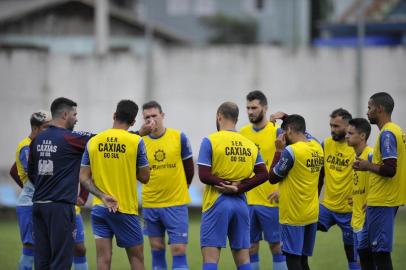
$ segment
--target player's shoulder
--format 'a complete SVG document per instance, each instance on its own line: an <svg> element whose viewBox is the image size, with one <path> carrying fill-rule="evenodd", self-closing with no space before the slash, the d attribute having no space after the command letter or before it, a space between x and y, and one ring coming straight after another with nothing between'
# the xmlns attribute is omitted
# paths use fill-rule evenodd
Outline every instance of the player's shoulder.
<svg viewBox="0 0 406 270"><path fill-rule="evenodd" d="M243 133L247 132L252 131L252 124L248 124L244 125L244 126L240 128L239 132L242 133Z"/></svg>
<svg viewBox="0 0 406 270"><path fill-rule="evenodd" d="M329 137L325 138L322 142L324 145L334 143L335 142L330 135Z"/></svg>
<svg viewBox="0 0 406 270"><path fill-rule="evenodd" d="M169 135L170 134L174 135L179 136L182 134L186 134L184 132L179 129L171 128L166 128L166 133Z"/></svg>
<svg viewBox="0 0 406 270"><path fill-rule="evenodd" d="M20 149L26 146L29 146L31 142L31 138L27 136L28 137L23 138L25 139L20 140L18 144L17 143L17 148Z"/></svg>
<svg viewBox="0 0 406 270"><path fill-rule="evenodd" d="M89 138L93 136L93 134L89 132L85 131L67 131L70 133L75 136L82 137L89 137Z"/></svg>
<svg viewBox="0 0 406 270"><path fill-rule="evenodd" d="M392 122L389 122L383 126L379 135L382 138L386 136L392 136L396 137L396 135L402 135L402 137L405 133L403 129L398 125Z"/></svg>
<svg viewBox="0 0 406 270"><path fill-rule="evenodd" d="M401 131L403 132L402 128L397 124L393 122L389 122L387 123L382 127L381 132L388 131L393 131L397 132Z"/></svg>

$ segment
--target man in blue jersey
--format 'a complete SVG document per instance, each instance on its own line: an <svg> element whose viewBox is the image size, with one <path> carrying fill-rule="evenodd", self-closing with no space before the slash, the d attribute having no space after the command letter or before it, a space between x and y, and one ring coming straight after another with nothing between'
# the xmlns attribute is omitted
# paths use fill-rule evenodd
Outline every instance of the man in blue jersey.
<svg viewBox="0 0 406 270"><path fill-rule="evenodd" d="M355 156L354 149L347 144L345 138L348 122L352 119L352 115L346 110L342 108L338 108L330 114L330 124L331 136L325 139L322 143L325 161L324 166L320 174L319 192L325 183L323 198L320 202L320 208L318 226L318 230L324 232L328 232L331 227L336 225L341 229L344 248L348 263L348 270L358 270L360 269L354 254L354 244L353 233L351 225L352 212L352 208L348 203L348 197L352 196L353 180L353 171L352 166Z"/></svg>
<svg viewBox="0 0 406 270"><path fill-rule="evenodd" d="M373 258L374 266L370 269L385 270L392 270L391 251L392 251L394 227L395 218L398 207L406 203L406 135L402 128L391 121L391 115L394 108L394 100L388 93L380 92L371 96L368 102L368 110L367 115L371 124L376 124L380 131L374 147L372 162L365 159L357 159L353 166L355 170L365 171L369 171L369 188L367 196L366 222L369 244L372 254L360 254L361 261Z"/></svg>
<svg viewBox="0 0 406 270"><path fill-rule="evenodd" d="M76 103L69 99L61 97L54 100L51 105L52 122L48 129L38 135L32 142L30 146L28 168L29 179L33 182L35 190L33 197L33 228L35 239L35 269L70 269L72 263L75 232L75 213L74 206L77 201L77 190L79 179L80 162L85 146L91 135L87 133L72 132L77 120Z"/></svg>
<svg viewBox="0 0 406 270"><path fill-rule="evenodd" d="M23 269L27 270L32 268L34 261L34 248L33 250L34 242L32 232L32 198L34 191L34 187L27 175L27 168L29 152L29 146L32 140L41 132L46 128L51 120L51 114L46 111L39 111L32 114L30 119L31 131L30 135L22 140L18 145L16 152L15 166L17 173L12 176L17 183L21 183L20 187L23 188L17 200L17 206L16 208L21 240L23 245L22 254L19 261L19 269Z"/></svg>
<svg viewBox="0 0 406 270"><path fill-rule="evenodd" d="M178 130L170 128L164 126L164 119L165 115L159 103L155 101L149 101L143 105L143 115L146 125L155 122L154 127L149 135L143 137L146 147L148 160L151 168L151 174L149 182L142 187L142 200L144 223L144 234L148 235L151 247L152 263L152 269L163 270L167 269L165 251L166 247L165 242L165 231L168 236L168 241L173 260L172 269L184 270L189 269L186 254L186 249L188 241L188 210L187 205L190 201L188 187L193 179L194 171L194 166L191 147L189 140L185 134Z"/></svg>
<svg viewBox="0 0 406 270"><path fill-rule="evenodd" d="M353 176L353 189L352 196L348 198L349 203L352 207L352 216L351 223L354 233L354 246L357 256L364 258L370 254L367 233L365 223L365 208L368 190L369 176L369 172L354 171ZM372 160L372 156L373 148L367 145L367 141L370 134L371 127L367 119L361 118L354 118L349 121L349 125L346 134L346 140L348 145L354 148L355 152L357 158ZM365 270L368 269L374 269L372 258L360 260L361 265L361 269Z"/></svg>
<svg viewBox="0 0 406 270"><path fill-rule="evenodd" d="M32 228L32 198L34 191L34 187L27 175L29 151L29 146L32 140L50 124L48 123L52 120L50 112L44 111L40 111L32 114L30 121L32 131L29 136L22 140L17 147L16 156L16 162L14 163L10 173L15 182L23 189L19 196L16 207L19 223L21 239L23 243L23 254L20 259L19 266L22 269L31 269L34 262L34 249L33 251L34 242ZM84 231L82 218L79 212L80 209L77 205L76 222L76 228L74 252L74 257L73 261L75 270L87 270L86 250L84 242ZM81 188L78 200L84 202L87 200L88 192Z"/></svg>
<svg viewBox="0 0 406 270"><path fill-rule="evenodd" d="M306 126L304 118L299 115L290 115L285 117L282 125L283 133L275 140L276 150L269 175L271 184L279 183L279 190L280 194L279 199L279 221L281 225L281 234L282 250L286 256L287 266L289 270L304 270L309 269L308 260L308 256L312 256L315 241L318 215L318 190L317 192L319 174L323 164L323 151L320 145L316 140L308 139L305 132Z"/></svg>
<svg viewBox="0 0 406 270"><path fill-rule="evenodd" d="M92 228L96 243L97 269L110 269L112 257L112 238L115 237L118 246L126 249L131 269L144 270L143 240L138 213L137 180L145 184L149 181L150 171L146 154L144 142L140 136L128 132L128 128L134 125L138 109L137 104L130 100L121 100L117 105L113 118L113 127L98 134L89 141L82 158L80 174L80 182L94 195L93 206L91 213Z"/></svg>
<svg viewBox="0 0 406 270"><path fill-rule="evenodd" d="M238 270L252 270L249 257L249 212L244 192L249 190L264 182L268 179L267 169L257 148L253 142L236 132L235 127L238 117L238 108L236 104L229 102L225 102L217 110L217 128L218 132L214 133L203 139L200 149L198 161L200 180L206 185L203 202L203 211L200 236L203 259L203 270L216 270L220 254L220 249L226 247L226 241L228 236L234 260Z"/></svg>
<svg viewBox="0 0 406 270"><path fill-rule="evenodd" d="M272 269L277 270L282 270L286 269L286 260L281 251L280 244L279 213L277 200L269 200L270 193L274 198L278 192L278 185L271 185L268 181L255 188L246 193L250 216L250 239L251 243L250 254L250 261L254 270L259 270L259 241L263 239L268 242L270 250L272 254ZM266 96L260 91L256 90L251 92L247 95L247 105L246 105L248 117L251 124L245 126L240 129L241 134L256 144L267 167L269 169L275 153L275 140L282 130L273 122L269 122L266 116L268 108L268 102ZM277 114L272 117L275 122L278 117L284 117L286 114L281 115Z"/></svg>

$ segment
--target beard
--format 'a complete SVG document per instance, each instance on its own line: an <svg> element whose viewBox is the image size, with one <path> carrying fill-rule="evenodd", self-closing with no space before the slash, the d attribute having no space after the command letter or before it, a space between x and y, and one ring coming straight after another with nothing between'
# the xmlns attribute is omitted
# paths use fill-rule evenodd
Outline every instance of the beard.
<svg viewBox="0 0 406 270"><path fill-rule="evenodd" d="M71 131L75 130L74 129L74 125L76 125L72 123L68 123L66 129L67 129Z"/></svg>
<svg viewBox="0 0 406 270"><path fill-rule="evenodd" d="M260 114L255 118L249 118L249 121L253 124L257 124L261 122L263 120L264 116L263 110L261 110Z"/></svg>
<svg viewBox="0 0 406 270"><path fill-rule="evenodd" d="M372 124L377 124L377 120L375 118L369 117L368 118L368 119L371 125Z"/></svg>
<svg viewBox="0 0 406 270"><path fill-rule="evenodd" d="M346 135L346 133L344 132L342 133L337 133L339 134L333 133L331 133L332 139L335 141L340 141L344 139Z"/></svg>
<svg viewBox="0 0 406 270"><path fill-rule="evenodd" d="M71 130L69 131L73 131L74 129L74 127L76 123L76 121L72 119L68 119L67 123L66 124L66 129Z"/></svg>

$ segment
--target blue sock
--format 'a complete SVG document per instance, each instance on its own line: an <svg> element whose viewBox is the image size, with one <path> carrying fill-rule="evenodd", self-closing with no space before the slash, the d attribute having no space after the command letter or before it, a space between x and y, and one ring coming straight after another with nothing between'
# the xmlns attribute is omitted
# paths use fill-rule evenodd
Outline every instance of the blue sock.
<svg viewBox="0 0 406 270"><path fill-rule="evenodd" d="M88 270L88 266L86 258L86 256L82 256L78 257L76 256L73 258L74 270Z"/></svg>
<svg viewBox="0 0 406 270"><path fill-rule="evenodd" d="M22 254L20 258L19 265L19 270L31 270L33 269L34 257L34 251L33 249L23 248L22 250Z"/></svg>
<svg viewBox="0 0 406 270"><path fill-rule="evenodd" d="M215 263L204 263L202 269L203 270L217 270L217 264Z"/></svg>
<svg viewBox="0 0 406 270"><path fill-rule="evenodd" d="M252 268L250 263L246 263L248 264L243 264L237 267L237 270L252 270Z"/></svg>
<svg viewBox="0 0 406 270"><path fill-rule="evenodd" d="M348 265L348 269L351 270L361 270L361 269L360 265L356 262L349 262Z"/></svg>
<svg viewBox="0 0 406 270"><path fill-rule="evenodd" d="M256 253L251 255L250 256L250 262L253 270L258 270L260 269L259 264L259 257L258 253Z"/></svg>
<svg viewBox="0 0 406 270"><path fill-rule="evenodd" d="M185 255L181 255L173 256L173 262L172 269L175 270L186 270L190 269L188 267L186 255L184 254Z"/></svg>
<svg viewBox="0 0 406 270"><path fill-rule="evenodd" d="M165 249L161 250L152 250L152 269L157 270L166 270L167 268L167 266L165 254Z"/></svg>
<svg viewBox="0 0 406 270"><path fill-rule="evenodd" d="M288 269L286 263L286 259L284 255L282 254L272 254L273 258L273 268L271 269L278 270L286 270Z"/></svg>

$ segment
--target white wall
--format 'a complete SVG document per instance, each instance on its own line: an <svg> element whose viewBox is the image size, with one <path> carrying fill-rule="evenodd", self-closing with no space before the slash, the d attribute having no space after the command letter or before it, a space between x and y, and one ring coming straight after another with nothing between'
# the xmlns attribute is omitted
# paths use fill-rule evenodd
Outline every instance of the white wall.
<svg viewBox="0 0 406 270"><path fill-rule="evenodd" d="M267 47L214 47L212 48L186 48L172 49L156 48L154 58L154 91L151 95L161 103L166 114L166 124L171 127L180 128L190 137L195 156L202 138L215 130L215 113L218 106L224 101L235 101L240 107L239 127L248 122L245 113L245 97L248 92L255 89L263 90L270 99L271 111L281 110L291 113L301 113L307 120L308 128L317 138L322 139L329 135L328 116L333 109L342 107L355 112L355 52L351 49L302 49L295 52L279 48ZM77 129L98 132L111 126L113 112L118 101L123 98L134 99L140 106L145 101L144 84L144 70L145 64L143 58L128 54L109 55L103 58L92 56L77 56L17 50L19 51L0 51L0 114L3 120L0 136L0 145L2 153L0 157L0 169L4 172L13 162L15 148L19 140L29 133L29 116L35 109L48 108L51 101L58 96L66 96L78 102L79 121ZM364 110L366 112L368 96L378 91L386 91L392 94L396 102L393 120L406 129L406 50L401 48L391 49L367 49L365 56L365 92L363 96ZM137 120L142 123L140 115ZM371 138L371 145L375 138Z"/></svg>

